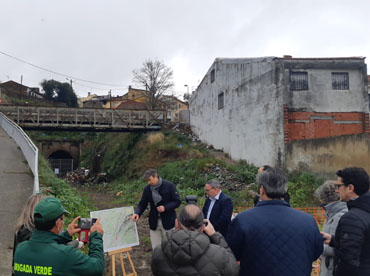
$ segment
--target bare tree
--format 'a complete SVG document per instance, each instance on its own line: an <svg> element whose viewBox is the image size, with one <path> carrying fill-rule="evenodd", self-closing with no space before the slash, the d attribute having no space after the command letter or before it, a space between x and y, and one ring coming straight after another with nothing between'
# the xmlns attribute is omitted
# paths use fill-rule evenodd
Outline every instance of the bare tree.
<svg viewBox="0 0 370 276"><path fill-rule="evenodd" d="M133 70L133 80L136 84L145 88L147 94L149 107L153 109L158 106L160 97L167 91L173 87L174 83L172 82L173 72L171 68L167 66L162 62L158 60L154 60L148 59L142 65L140 69Z"/></svg>

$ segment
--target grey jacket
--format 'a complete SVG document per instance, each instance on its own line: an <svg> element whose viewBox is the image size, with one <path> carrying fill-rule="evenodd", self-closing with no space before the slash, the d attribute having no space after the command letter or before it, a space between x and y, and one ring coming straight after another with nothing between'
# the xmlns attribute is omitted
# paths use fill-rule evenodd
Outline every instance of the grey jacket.
<svg viewBox="0 0 370 276"><path fill-rule="evenodd" d="M327 233L331 235L334 235L340 219L348 210L346 202L336 201L329 204L325 206L326 211L325 215L327 220L323 227L322 231ZM323 253L320 258L320 276L332 276L334 267L334 257L335 255L334 248L328 245L324 244L324 249Z"/></svg>
<svg viewBox="0 0 370 276"><path fill-rule="evenodd" d="M175 230L166 233L168 239L163 241L161 245L155 248L152 257L152 271L155 276L235 276L239 275L239 267L233 254L229 248L223 236L217 232L210 237L203 233L194 231L184 230Z"/></svg>

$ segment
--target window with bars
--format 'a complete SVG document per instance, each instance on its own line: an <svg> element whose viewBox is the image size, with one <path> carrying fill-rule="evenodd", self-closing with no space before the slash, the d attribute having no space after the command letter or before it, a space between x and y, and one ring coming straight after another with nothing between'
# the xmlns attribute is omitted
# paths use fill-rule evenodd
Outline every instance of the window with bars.
<svg viewBox="0 0 370 276"><path fill-rule="evenodd" d="M332 89L335 90L349 90L349 77L348 73L344 72L339 72L341 73L336 72L334 73L332 73Z"/></svg>
<svg viewBox="0 0 370 276"><path fill-rule="evenodd" d="M223 109L224 105L224 92L220 92L222 93L218 94L218 109Z"/></svg>
<svg viewBox="0 0 370 276"><path fill-rule="evenodd" d="M290 89L291 91L308 90L308 76L307 72L291 72L290 75Z"/></svg>
<svg viewBox="0 0 370 276"><path fill-rule="evenodd" d="M211 82L212 84L215 80L215 70L214 68L211 72L211 76L210 74L211 78Z"/></svg>

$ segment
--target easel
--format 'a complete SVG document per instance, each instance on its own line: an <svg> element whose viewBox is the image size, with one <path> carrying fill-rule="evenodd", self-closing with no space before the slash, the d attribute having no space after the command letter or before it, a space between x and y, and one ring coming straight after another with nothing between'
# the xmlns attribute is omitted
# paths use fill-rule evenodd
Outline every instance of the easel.
<svg viewBox="0 0 370 276"><path fill-rule="evenodd" d="M116 275L115 268L115 255L119 255L120 259L121 266L122 272L124 276L137 276L137 274L132 261L131 257L129 253L132 249L133 248L129 247L127 248L119 249L114 251L108 252L108 254L111 258L109 270L109 273L107 274L114 276ZM123 259L123 255L124 253L129 261L131 267L132 273L128 274L126 273Z"/></svg>

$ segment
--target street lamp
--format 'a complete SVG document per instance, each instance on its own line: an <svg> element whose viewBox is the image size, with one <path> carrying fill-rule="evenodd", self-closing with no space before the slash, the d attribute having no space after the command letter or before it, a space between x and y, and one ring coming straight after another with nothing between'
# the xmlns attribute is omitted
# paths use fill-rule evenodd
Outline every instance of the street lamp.
<svg viewBox="0 0 370 276"><path fill-rule="evenodd" d="M189 87L186 83L184 86L185 87L187 87L187 94L189 94Z"/></svg>

